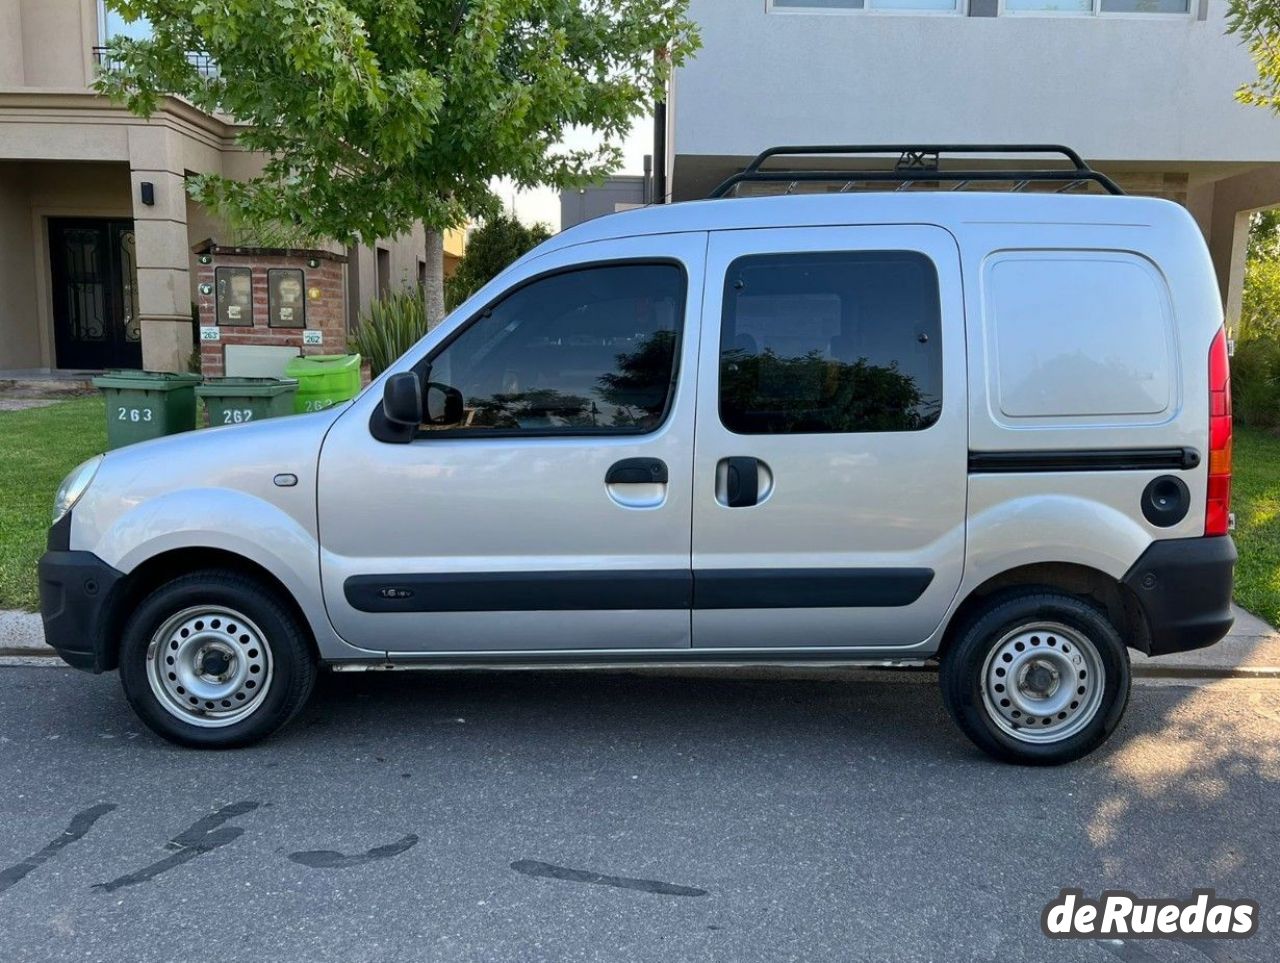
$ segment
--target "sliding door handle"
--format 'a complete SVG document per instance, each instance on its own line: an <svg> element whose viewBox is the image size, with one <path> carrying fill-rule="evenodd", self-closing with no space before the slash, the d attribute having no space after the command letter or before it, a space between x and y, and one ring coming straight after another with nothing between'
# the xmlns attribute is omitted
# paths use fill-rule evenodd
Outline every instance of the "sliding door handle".
<svg viewBox="0 0 1280 963"><path fill-rule="evenodd" d="M758 459L751 457L735 456L724 459L725 471L725 479L723 503L729 508L748 507L756 505L758 501L760 475Z"/></svg>
<svg viewBox="0 0 1280 963"><path fill-rule="evenodd" d="M668 484L668 469L666 463L660 459L645 457L622 459L610 467L605 478L606 485L630 484Z"/></svg>

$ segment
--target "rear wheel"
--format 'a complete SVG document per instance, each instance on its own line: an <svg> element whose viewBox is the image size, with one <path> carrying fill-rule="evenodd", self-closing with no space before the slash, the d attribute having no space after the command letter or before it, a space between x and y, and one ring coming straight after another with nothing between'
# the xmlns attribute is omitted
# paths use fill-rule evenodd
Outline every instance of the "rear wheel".
<svg viewBox="0 0 1280 963"><path fill-rule="evenodd" d="M999 596L965 626L944 658L940 679L944 701L954 720L976 745L1000 760L1026 764L1059 764L1083 757L1105 741L1123 716L1130 690L1129 655L1117 630L1100 610L1076 597L1048 590L1032 589Z"/></svg>
<svg viewBox="0 0 1280 963"><path fill-rule="evenodd" d="M225 748L248 745L267 737L294 716L304 705L314 685L317 665L301 624L275 593L237 572L210 570L185 575L156 589L145 599L127 623L121 645L120 670L125 694L138 715L153 731L174 742L192 747Z"/></svg>

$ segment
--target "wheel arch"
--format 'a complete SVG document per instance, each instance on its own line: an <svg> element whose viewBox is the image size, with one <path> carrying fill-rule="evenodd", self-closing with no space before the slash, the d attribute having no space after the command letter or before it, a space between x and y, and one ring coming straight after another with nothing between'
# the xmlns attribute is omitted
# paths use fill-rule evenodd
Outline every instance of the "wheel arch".
<svg viewBox="0 0 1280 963"><path fill-rule="evenodd" d="M1083 564L1067 562L1038 562L1010 568L989 578L970 591L952 613L943 634L937 657L942 658L965 627L997 597L1030 588L1037 588L1063 592L1083 599L1100 608L1120 633L1127 646L1148 653L1151 647L1151 636L1147 619L1133 591L1109 574Z"/></svg>
<svg viewBox="0 0 1280 963"><path fill-rule="evenodd" d="M160 552L139 563L116 584L105 609L99 629L102 642L100 649L102 670L109 671L118 668L121 637L128 616L147 595L165 583L185 574L207 569L230 571L266 585L296 619L314 655L320 658L315 632L310 620L294 595L282 580L260 563L226 549L206 546L188 546Z"/></svg>

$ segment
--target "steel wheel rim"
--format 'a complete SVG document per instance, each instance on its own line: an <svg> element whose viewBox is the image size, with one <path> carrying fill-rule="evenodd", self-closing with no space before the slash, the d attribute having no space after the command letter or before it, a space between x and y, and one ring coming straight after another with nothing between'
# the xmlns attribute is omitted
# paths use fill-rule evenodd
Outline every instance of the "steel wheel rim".
<svg viewBox="0 0 1280 963"><path fill-rule="evenodd" d="M1105 692L1106 676L1100 653L1092 641L1081 632L1058 622L1037 622L1021 626L1005 634L988 653L981 672L982 699L989 718L1003 733L1023 743L1046 744L1068 739L1086 728L1098 714Z"/></svg>
<svg viewBox="0 0 1280 963"><path fill-rule="evenodd" d="M183 722L204 728L223 728L240 722L260 708L274 676L271 650L262 631L248 617L226 606L203 605L183 609L164 621L151 638L146 655L147 677L153 694L166 711Z"/></svg>

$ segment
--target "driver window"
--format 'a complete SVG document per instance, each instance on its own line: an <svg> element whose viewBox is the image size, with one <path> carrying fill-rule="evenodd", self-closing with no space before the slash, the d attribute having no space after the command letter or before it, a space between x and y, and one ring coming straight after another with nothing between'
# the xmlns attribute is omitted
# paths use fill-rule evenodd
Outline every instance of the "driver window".
<svg viewBox="0 0 1280 963"><path fill-rule="evenodd" d="M530 283L488 309L431 360L426 385L423 432L448 432L608 433L652 431L662 423L674 385L674 372L685 297L684 272L673 264L628 264L588 268L551 275Z"/></svg>

